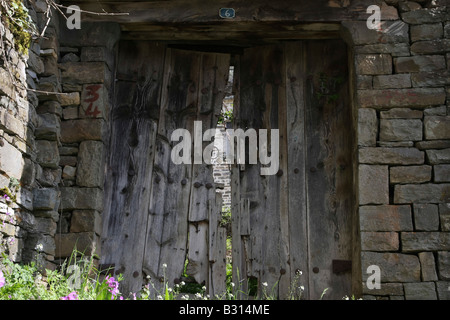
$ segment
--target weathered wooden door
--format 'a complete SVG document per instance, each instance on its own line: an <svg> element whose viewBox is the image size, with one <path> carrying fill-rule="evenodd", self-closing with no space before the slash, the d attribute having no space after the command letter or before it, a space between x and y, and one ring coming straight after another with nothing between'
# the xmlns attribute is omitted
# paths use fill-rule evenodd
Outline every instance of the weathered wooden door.
<svg viewBox="0 0 450 320"><path fill-rule="evenodd" d="M340 41L297 41L246 49L235 69L235 73L239 75L239 105L235 106L235 124L236 128L279 129L280 164L278 174L270 176L260 176L260 164L233 167L232 178L233 250L234 281L241 284L243 291L248 291L257 284L259 293L285 298L299 294L298 287L304 286L303 298L319 299L326 288L325 298L341 299L345 295L351 294L352 224L353 215L351 113L348 96L346 45Z"/></svg>
<svg viewBox="0 0 450 320"><path fill-rule="evenodd" d="M229 67L229 55L225 54L188 51L169 48L164 43L123 41L120 45L116 75L114 103L112 107L109 150L105 188L105 207L103 219L102 252L101 264L114 266L115 273L121 273L125 276L120 289L125 293L140 291L142 283L149 275L156 286L160 285L163 278L172 286L183 273L186 258L189 259L188 271L198 282L208 284L211 294L223 292L225 285L225 230L219 226L221 207L220 197L216 196L211 166L206 164L175 164L171 159L171 152L177 141L171 141L172 132L177 129L187 129L194 137L194 121L202 121L202 131L215 127L222 103Z"/></svg>

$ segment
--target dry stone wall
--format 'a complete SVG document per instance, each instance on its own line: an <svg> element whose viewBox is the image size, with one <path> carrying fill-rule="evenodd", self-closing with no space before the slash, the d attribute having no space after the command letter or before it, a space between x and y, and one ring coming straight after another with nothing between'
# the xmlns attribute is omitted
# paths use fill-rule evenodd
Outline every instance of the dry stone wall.
<svg viewBox="0 0 450 320"><path fill-rule="evenodd" d="M446 1L385 1L398 10L389 10L389 15L382 15L389 21L382 21L380 30L369 30L362 21L343 21L343 33L354 52L354 69L356 81L354 97L358 120L358 155L359 211L364 299L450 299L450 235L449 231L450 193L450 63L450 21ZM367 271L370 265L379 266L381 273L379 290L366 283L372 273Z"/></svg>
<svg viewBox="0 0 450 320"><path fill-rule="evenodd" d="M48 25L44 38L34 40L26 54L21 53L16 49L14 36L5 24L0 24L3 60L0 67L0 187L3 191L0 203L0 239L2 243L0 251L7 253L11 260L18 262L37 261L38 265L45 268L54 268L56 227L59 219L58 209L60 201L58 186L61 178L61 170L59 166L60 123L61 105L65 98L60 93L59 71L56 67L58 55L58 19L56 16ZM36 6L34 1L24 3L28 6L30 16L41 31L46 20L43 7ZM15 178L19 183L19 189L14 188Z"/></svg>
<svg viewBox="0 0 450 320"><path fill-rule="evenodd" d="M56 237L56 257L62 259L70 256L75 245L78 250L90 255L96 253L99 257L101 253L101 245L100 240L102 225L101 215L103 210L103 189L105 173L106 149L108 142L108 130L110 103L113 81L115 50L114 46L120 33L119 27L114 24L94 24L84 23L80 30L69 30L62 25L61 32L60 62L62 91L66 93L71 97L62 107L60 159L59 164L62 174L60 187L61 193L61 204L60 209L62 214Z"/></svg>

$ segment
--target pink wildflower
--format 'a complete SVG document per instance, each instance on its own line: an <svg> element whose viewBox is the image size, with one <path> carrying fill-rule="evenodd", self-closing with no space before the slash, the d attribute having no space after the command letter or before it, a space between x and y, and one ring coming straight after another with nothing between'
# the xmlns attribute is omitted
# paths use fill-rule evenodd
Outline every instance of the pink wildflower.
<svg viewBox="0 0 450 320"><path fill-rule="evenodd" d="M111 299L115 299L114 298L118 293L119 295L119 291L118 289L119 285L118 281L116 281L114 277L109 277L109 274L106 278L107 283L109 287L112 290L108 290L112 295Z"/></svg>
<svg viewBox="0 0 450 320"><path fill-rule="evenodd" d="M5 278L2 271L0 269L0 288L4 286L6 282Z"/></svg>
<svg viewBox="0 0 450 320"><path fill-rule="evenodd" d="M78 300L78 296L76 291L71 292L68 296L66 296L61 298L61 300Z"/></svg>

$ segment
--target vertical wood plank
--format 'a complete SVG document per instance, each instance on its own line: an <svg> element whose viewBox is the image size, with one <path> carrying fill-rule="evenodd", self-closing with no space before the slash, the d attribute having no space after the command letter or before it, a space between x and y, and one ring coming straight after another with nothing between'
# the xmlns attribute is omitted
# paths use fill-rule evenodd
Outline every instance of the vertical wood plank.
<svg viewBox="0 0 450 320"><path fill-rule="evenodd" d="M305 91L307 151L307 159L306 166L309 171L307 176L309 247L310 275L310 298L318 299L325 288L329 288L324 298L333 299L340 299L345 295L350 295L351 285L351 273L334 274L332 268L332 259L351 260L352 183L351 162L351 131L349 127L351 116L348 100L348 89L346 77L346 48L344 42L335 40L324 43L310 41L306 42L307 77ZM344 81L338 84L332 79L343 77ZM337 98L330 100L330 94L337 94ZM318 96L318 92L326 95Z"/></svg>
<svg viewBox="0 0 450 320"><path fill-rule="evenodd" d="M145 228L147 224L147 217L153 168L154 144L156 134L155 109L160 98L159 94L163 70L161 66L164 56L165 47L158 43L143 43L129 47L123 42L120 47L119 60L128 62L119 67L117 73L118 81L114 104L112 110L111 138L109 148L107 179L111 186L105 189L105 205L102 244L105 253L100 263L115 264L116 273L123 273L125 279L122 285L123 292L136 292L140 290L142 281L142 275L141 271L145 239ZM144 63L143 56L151 58L151 63Z"/></svg>
<svg viewBox="0 0 450 320"><path fill-rule="evenodd" d="M213 169L210 160L211 155L206 155L206 160L203 156L203 150L211 141L202 141L204 132L209 129L216 127L217 120L215 115L220 113L225 92L228 75L230 56L225 54L207 53L201 53L198 74L198 99L196 120L201 122L202 125L194 128L194 133L199 141L194 141L194 163L192 169L191 195L189 213L189 219L190 223L189 232L189 253L188 274L193 276L199 283L206 282L209 288L208 282L210 278L208 265L210 258L207 251L205 251L202 244L198 242L199 233L202 238L202 228L206 228L210 214L210 204L214 202L216 197L213 176ZM199 164L195 162L196 156L196 152L200 153L198 158L203 161ZM195 146L197 145L202 148L197 151ZM210 231L214 230L214 226L209 226Z"/></svg>
<svg viewBox="0 0 450 320"><path fill-rule="evenodd" d="M304 297L308 297L308 292L309 288L308 281L309 277L308 266L308 244L307 227L306 204L305 161L305 120L304 115L305 111L303 90L304 88L304 76L305 58L303 52L303 42L286 43L286 63L287 67L286 78L287 115L288 166L287 171L288 180L289 210L289 244L291 279L291 283L297 275L296 272L301 271L302 275L299 283L305 287Z"/></svg>
<svg viewBox="0 0 450 320"><path fill-rule="evenodd" d="M215 199L209 202L210 215L209 216L209 293L212 298L219 297L223 297L226 292L226 229L220 224L222 216L222 198L220 194L216 193Z"/></svg>

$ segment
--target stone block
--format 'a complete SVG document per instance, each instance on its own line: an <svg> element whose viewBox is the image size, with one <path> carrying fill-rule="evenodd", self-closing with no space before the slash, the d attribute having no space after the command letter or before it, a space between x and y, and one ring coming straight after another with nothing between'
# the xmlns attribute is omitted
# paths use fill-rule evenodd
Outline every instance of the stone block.
<svg viewBox="0 0 450 320"><path fill-rule="evenodd" d="M114 66L114 55L112 50L109 50L105 47L101 46L98 46L94 47L83 47L81 50L81 61L87 61L85 62L94 61L99 62L101 61L106 62L110 70L113 70Z"/></svg>
<svg viewBox="0 0 450 320"><path fill-rule="evenodd" d="M65 27L61 27L59 40L62 47L91 47L104 46L111 50L120 37L121 31L118 23L108 22L101 22L103 23L83 21L82 29L74 29L70 30Z"/></svg>
<svg viewBox="0 0 450 320"><path fill-rule="evenodd" d="M432 164L450 163L450 147L446 149L434 150L435 149L425 150L429 163Z"/></svg>
<svg viewBox="0 0 450 320"><path fill-rule="evenodd" d="M411 76L411 80L413 87L436 87L445 85L450 84L450 72L447 70L438 70L440 71L428 72L423 72L413 73Z"/></svg>
<svg viewBox="0 0 450 320"><path fill-rule="evenodd" d="M357 75L357 78L356 83L357 89L372 89L372 79L373 77L369 75Z"/></svg>
<svg viewBox="0 0 450 320"><path fill-rule="evenodd" d="M374 76L373 81L373 88L376 89L400 88L410 88L411 86L411 75L406 73L404 74L384 75L380 75Z"/></svg>
<svg viewBox="0 0 450 320"><path fill-rule="evenodd" d="M361 232L361 249L364 251L397 251L399 248L399 240L397 232Z"/></svg>
<svg viewBox="0 0 450 320"><path fill-rule="evenodd" d="M71 219L70 232L94 232L98 235L102 234L101 233L102 227L102 222L101 217L98 211L92 210L74 210Z"/></svg>
<svg viewBox="0 0 450 320"><path fill-rule="evenodd" d="M356 57L356 73L360 75L371 75L388 74L392 74L392 59L391 55L387 54L358 54Z"/></svg>
<svg viewBox="0 0 450 320"><path fill-rule="evenodd" d="M447 108L444 104L443 106L434 107L425 109L422 113L426 116L445 116L447 113Z"/></svg>
<svg viewBox="0 0 450 320"><path fill-rule="evenodd" d="M378 43L376 44L370 44L362 46L355 46L354 49L355 53L359 54L362 53L366 54L369 53L389 53L393 57L410 56L410 48L409 43Z"/></svg>
<svg viewBox="0 0 450 320"><path fill-rule="evenodd" d="M358 110L358 146L375 146L377 137L378 129L378 121L376 111L373 109L366 108Z"/></svg>
<svg viewBox="0 0 450 320"><path fill-rule="evenodd" d="M111 75L109 70L105 63L101 62L68 62L60 64L62 83L75 85L80 84L105 83L109 84L111 80Z"/></svg>
<svg viewBox="0 0 450 320"><path fill-rule="evenodd" d="M410 206L406 205L382 205L380 206L361 206L359 209L360 229L361 231L376 232L409 231L413 231L413 227Z"/></svg>
<svg viewBox="0 0 450 320"><path fill-rule="evenodd" d="M59 167L55 169L49 168L42 168L39 164L36 168L36 179L42 186L49 187L54 187L58 185L60 183L61 179L61 168Z"/></svg>
<svg viewBox="0 0 450 320"><path fill-rule="evenodd" d="M421 119L423 116L423 111L418 110L414 110L407 108L392 108L392 109L385 111L380 111L380 118L383 119Z"/></svg>
<svg viewBox="0 0 450 320"><path fill-rule="evenodd" d="M52 219L50 218L46 218L36 217L35 221L34 230L39 233L46 235L54 236L56 234L57 226L56 222Z"/></svg>
<svg viewBox="0 0 450 320"><path fill-rule="evenodd" d="M90 256L93 254L99 254L99 241L97 237L94 232L81 232L77 233L69 233L61 234L57 233L55 236L56 248L56 253L55 257L60 258L70 257L74 249L80 252L83 252L85 256Z"/></svg>
<svg viewBox="0 0 450 320"><path fill-rule="evenodd" d="M445 69L445 59L443 55L419 55L421 56L399 57L394 59L394 65L396 73L406 73L427 72L431 72Z"/></svg>
<svg viewBox="0 0 450 320"><path fill-rule="evenodd" d="M363 282L363 294L369 294L379 296L388 296L392 299L393 296L402 296L404 291L403 290L403 285L400 283L382 283L380 289L375 289L377 288L371 289L367 288L366 282ZM363 300L367 300L364 297Z"/></svg>
<svg viewBox="0 0 450 320"><path fill-rule="evenodd" d="M417 204L413 204L414 219L415 229L417 231L437 231L439 228L439 218L438 205L434 204L419 204L415 203Z"/></svg>
<svg viewBox="0 0 450 320"><path fill-rule="evenodd" d="M36 148L36 161L43 167L58 168L60 159L58 151L58 141L39 140L35 140Z"/></svg>
<svg viewBox="0 0 450 320"><path fill-rule="evenodd" d="M24 158L24 165L22 175L20 178L20 182L22 186L30 186L34 184L36 175L36 166L34 162L27 158Z"/></svg>
<svg viewBox="0 0 450 320"><path fill-rule="evenodd" d="M436 283L438 298L440 300L450 300L450 281L438 281Z"/></svg>
<svg viewBox="0 0 450 320"><path fill-rule="evenodd" d="M411 203L437 203L450 202L450 184L432 184L429 183L425 184L420 184L416 185L412 184L399 185L395 185L394 190L394 203L398 204Z"/></svg>
<svg viewBox="0 0 450 320"><path fill-rule="evenodd" d="M6 132L12 135L16 135L22 138L26 137L25 136L25 126L23 122L18 119L7 112L7 110L0 110L0 129L2 129Z"/></svg>
<svg viewBox="0 0 450 320"><path fill-rule="evenodd" d="M55 244L55 240L52 235L47 235L36 233L28 233L25 246L28 248L36 248L37 244L42 245L42 252L46 253L46 254L54 256L55 254L55 250L56 246Z"/></svg>
<svg viewBox="0 0 450 320"><path fill-rule="evenodd" d="M409 29L407 24L399 20L395 21L382 21L382 31L367 28L366 21L343 21L342 23L343 31L342 29L343 37L356 46L370 44L374 45L395 43L396 44L409 42L409 37L408 33Z"/></svg>
<svg viewBox="0 0 450 320"><path fill-rule="evenodd" d="M34 211L33 214L36 217L45 218L49 218L56 222L60 221L59 220L59 216L60 216L59 212L50 210L37 210L39 211ZM59 232L59 229L58 230Z"/></svg>
<svg viewBox="0 0 450 320"><path fill-rule="evenodd" d="M366 108L382 109L388 107L418 107L426 108L432 105L441 105L445 103L446 97L445 90L442 88L413 88L409 89L395 89L373 90L358 90L357 95L358 106Z"/></svg>
<svg viewBox="0 0 450 320"><path fill-rule="evenodd" d="M75 180L76 174L76 167L71 166L67 165L65 166L64 167L62 173L62 178L64 179L71 180Z"/></svg>
<svg viewBox="0 0 450 320"><path fill-rule="evenodd" d="M421 267L421 275L422 281L437 281L438 279L436 271L436 266L434 256L432 252L420 252L418 255L420 261Z"/></svg>
<svg viewBox="0 0 450 320"><path fill-rule="evenodd" d="M103 188L104 178L104 173L105 151L103 143L99 141L84 141L80 143L78 156L77 179L77 185L87 187L96 187Z"/></svg>
<svg viewBox="0 0 450 320"><path fill-rule="evenodd" d="M80 104L80 94L77 92L72 92L68 93L65 93L60 95L60 99L59 99L61 106L76 106Z"/></svg>
<svg viewBox="0 0 450 320"><path fill-rule="evenodd" d="M366 164L388 164L394 165L396 164L401 165L424 164L424 152L418 150L414 148L399 148L377 147L368 147L359 149L359 162Z"/></svg>
<svg viewBox="0 0 450 320"><path fill-rule="evenodd" d="M359 165L359 205L372 204L385 204L389 203L389 181L388 166L372 165Z"/></svg>
<svg viewBox="0 0 450 320"><path fill-rule="evenodd" d="M362 251L361 256L363 282L367 280L368 275L366 271L369 265L377 265L380 269L382 282L405 282L420 281L420 263L418 257L413 255L394 253L363 252Z"/></svg>
<svg viewBox="0 0 450 320"><path fill-rule="evenodd" d="M424 141L416 142L415 145L419 150L438 149L445 149L450 148L450 141L446 140L434 140L430 141Z"/></svg>
<svg viewBox="0 0 450 320"><path fill-rule="evenodd" d="M438 264L437 262L439 277L439 279L444 280L450 280L450 252L448 251L440 251L437 256Z"/></svg>
<svg viewBox="0 0 450 320"><path fill-rule="evenodd" d="M450 203L442 203L439 205L440 222L442 232L443 231L450 231Z"/></svg>
<svg viewBox="0 0 450 320"><path fill-rule="evenodd" d="M62 111L63 119L66 120L78 119L78 107L76 106L71 106L73 107L68 107L64 108L63 113Z"/></svg>
<svg viewBox="0 0 450 320"><path fill-rule="evenodd" d="M450 182L450 165L435 165L434 168L434 181L437 182Z"/></svg>
<svg viewBox="0 0 450 320"><path fill-rule="evenodd" d="M76 120L61 121L61 142L65 143L69 143L80 142L86 140L102 140L105 135L107 128L104 119L78 119Z"/></svg>
<svg viewBox="0 0 450 320"><path fill-rule="evenodd" d="M89 188L67 187L61 187L61 209L64 210L89 209L100 211L104 210L103 209L103 193L100 189L96 188Z"/></svg>
<svg viewBox="0 0 450 320"><path fill-rule="evenodd" d="M421 24L429 24L441 22L446 20L446 13L445 8L424 8L417 10L407 12L403 12L401 15L402 20L409 24L414 24L412 25Z"/></svg>
<svg viewBox="0 0 450 320"><path fill-rule="evenodd" d="M104 85L100 84L90 84L88 85L83 85L81 101L80 110L79 114L80 118L106 118L109 109L109 105L108 96L107 90Z"/></svg>
<svg viewBox="0 0 450 320"><path fill-rule="evenodd" d="M450 46L450 39L436 39L438 40L418 41L413 43L410 48L412 54L414 55L418 55L441 54L445 54Z"/></svg>
<svg viewBox="0 0 450 320"><path fill-rule="evenodd" d="M35 138L39 140L59 140L60 136L60 119L57 115L53 114L40 114L39 117L39 126L35 130Z"/></svg>
<svg viewBox="0 0 450 320"><path fill-rule="evenodd" d="M433 251L450 251L450 233L446 232L402 232L400 237L403 252L410 252Z"/></svg>
<svg viewBox="0 0 450 320"><path fill-rule="evenodd" d="M424 116L424 130L425 138L429 140L442 139L450 139L450 116Z"/></svg>
<svg viewBox="0 0 450 320"><path fill-rule="evenodd" d="M60 193L54 188L34 188L33 191L33 204L34 210L57 210L60 202Z"/></svg>
<svg viewBox="0 0 450 320"><path fill-rule="evenodd" d="M77 162L77 157L75 156L60 156L60 160L59 165L63 167L66 166L76 166Z"/></svg>
<svg viewBox="0 0 450 320"><path fill-rule="evenodd" d="M61 156L75 156L77 155L79 150L78 147L74 146L61 146L63 147L59 147L59 152Z"/></svg>
<svg viewBox="0 0 450 320"><path fill-rule="evenodd" d="M405 300L437 300L436 286L434 282L420 282L416 283L404 283Z"/></svg>
<svg viewBox="0 0 450 320"><path fill-rule="evenodd" d="M380 119L380 141L418 141L422 140L422 121L418 119Z"/></svg>
<svg viewBox="0 0 450 320"><path fill-rule="evenodd" d="M432 167L427 165L421 166L406 166L390 167L390 183L393 184L399 183L403 184L410 183L421 183L431 181L432 171Z"/></svg>
<svg viewBox="0 0 450 320"><path fill-rule="evenodd" d="M410 27L411 41L413 42L421 40L428 40L442 38L443 34L443 27L441 23L436 23L432 24L426 24L414 25Z"/></svg>
<svg viewBox="0 0 450 320"><path fill-rule="evenodd" d="M39 114L53 114L59 117L62 115L62 108L60 103L56 101L45 101L44 103L40 104L39 105L36 109L36 112Z"/></svg>
<svg viewBox="0 0 450 320"><path fill-rule="evenodd" d="M0 138L1 141L0 146L0 171L5 172L9 177L13 177L19 180L22 175L24 164L24 160L20 151L5 140Z"/></svg>

